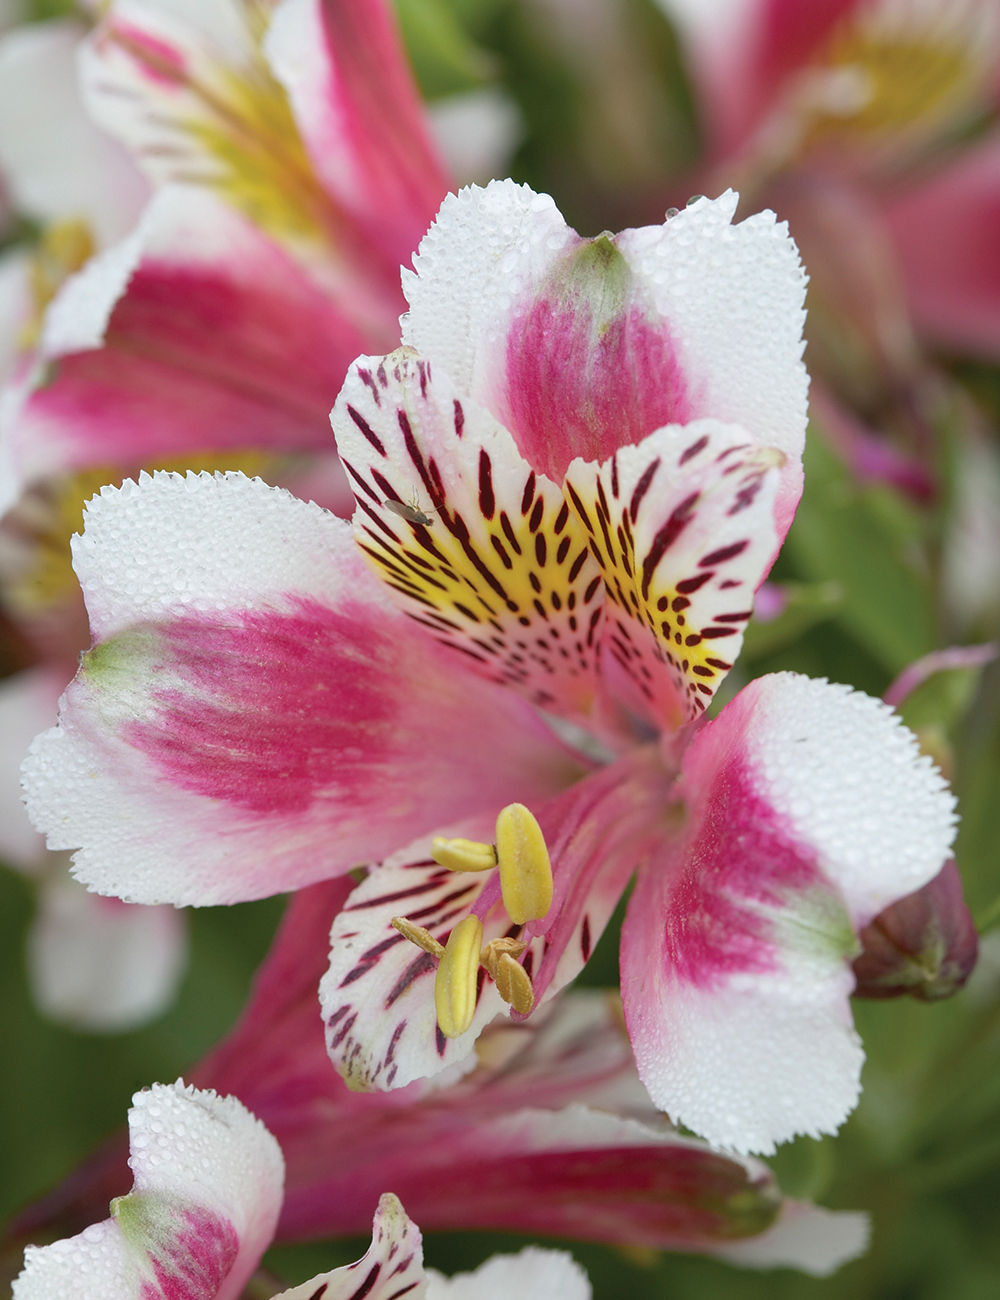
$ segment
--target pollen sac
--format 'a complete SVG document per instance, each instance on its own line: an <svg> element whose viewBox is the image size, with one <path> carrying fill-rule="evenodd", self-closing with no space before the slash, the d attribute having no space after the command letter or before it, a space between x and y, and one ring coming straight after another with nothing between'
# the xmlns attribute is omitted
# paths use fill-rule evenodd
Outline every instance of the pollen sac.
<svg viewBox="0 0 1000 1300"><path fill-rule="evenodd" d="M502 895L504 906L512 921L519 925L544 917L551 906L553 895L553 879L547 847L540 826L530 811L522 804L510 804L499 813L496 825L496 843Z"/></svg>
<svg viewBox="0 0 1000 1300"><path fill-rule="evenodd" d="M439 964L435 984L435 1007L439 1027L446 1038L455 1038L466 1032L472 1024L477 1002L478 972L483 936L483 926L478 917L470 915L458 923L452 931Z"/></svg>
<svg viewBox="0 0 1000 1300"><path fill-rule="evenodd" d="M498 864L494 846L462 838L448 839L437 837L432 840L431 855L434 861L449 870L459 872L479 872L494 868Z"/></svg>
<svg viewBox="0 0 1000 1300"><path fill-rule="evenodd" d="M414 923L403 917L393 917L391 923L395 929L408 940L433 956L440 958L444 955L445 949L433 936L427 929Z"/></svg>
<svg viewBox="0 0 1000 1300"><path fill-rule="evenodd" d="M534 992L530 977L523 967L507 952L501 954L497 963L497 972L495 978L496 987L502 999L522 1015L528 1015L534 1006Z"/></svg>

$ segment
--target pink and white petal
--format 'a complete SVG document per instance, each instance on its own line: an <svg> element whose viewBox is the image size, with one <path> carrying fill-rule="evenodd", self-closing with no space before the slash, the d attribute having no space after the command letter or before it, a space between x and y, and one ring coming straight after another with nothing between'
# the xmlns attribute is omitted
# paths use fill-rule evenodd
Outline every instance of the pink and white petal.
<svg viewBox="0 0 1000 1300"><path fill-rule="evenodd" d="M47 855L43 837L33 828L23 803L20 779L20 767L34 737L52 724L57 715L59 698L67 684L68 673L57 668L42 667L22 671L0 682L0 857L6 865L32 875L43 870Z"/></svg>
<svg viewBox="0 0 1000 1300"><path fill-rule="evenodd" d="M65 284L48 311L39 362L18 395L8 393L1 436L16 479L4 484L8 505L23 482L46 474L101 464L134 464L150 457L245 449L326 450L330 442L328 413L349 364L366 340L291 257L216 196L195 187L174 186L158 193L130 238L100 256Z"/></svg>
<svg viewBox="0 0 1000 1300"><path fill-rule="evenodd" d="M720 1244L712 1249L712 1254L738 1267L766 1270L791 1267L815 1277L827 1277L868 1250L871 1234L871 1222L867 1213L855 1211L834 1211L806 1202L786 1201L776 1222L762 1234L738 1241Z"/></svg>
<svg viewBox="0 0 1000 1300"><path fill-rule="evenodd" d="M362 357L352 366L331 417L339 450L356 496L355 537L376 573L388 584L397 603L441 643L456 650L475 674L514 688L537 704L561 714L585 716L593 702L596 673L595 645L601 619L600 573L559 487L536 471L521 457L509 433L485 409L462 397L449 376L405 347L387 357Z"/></svg>
<svg viewBox="0 0 1000 1300"><path fill-rule="evenodd" d="M681 793L687 807L687 825L640 878L622 931L622 997L640 1074L658 1106L717 1146L765 1152L797 1133L819 1134L835 1130L856 1103L863 1052L849 1010L857 929L889 902L913 891L939 871L954 835L954 800L931 760L920 755L916 740L883 703L842 687L786 673L755 680L700 732L685 755Z"/></svg>
<svg viewBox="0 0 1000 1300"><path fill-rule="evenodd" d="M284 1168L280 1147L265 1127L235 1099L187 1087L180 1081L135 1094L129 1120L133 1190L113 1203L111 1218L85 1229L79 1236L42 1247L27 1247L24 1268L13 1287L14 1300L60 1300L70 1294L83 1300L237 1300L272 1237L281 1205Z"/></svg>
<svg viewBox="0 0 1000 1300"><path fill-rule="evenodd" d="M340 209L349 214L393 270L409 256L428 227L450 182L428 132L423 106L415 86L391 6L383 0L285 0L276 9L263 46L273 72L286 90L314 170Z"/></svg>
<svg viewBox="0 0 1000 1300"><path fill-rule="evenodd" d="M372 1230L372 1245L363 1257L355 1263L318 1275L302 1285L280 1293L274 1300L356 1300L364 1296L370 1300L394 1300L406 1294L413 1300L421 1300L427 1293L420 1230L408 1217L398 1198L391 1194L382 1194L375 1215Z"/></svg>
<svg viewBox="0 0 1000 1300"><path fill-rule="evenodd" d="M716 201L701 200L665 223L586 242L569 229L547 197L505 180L447 198L403 282L411 309L403 324L403 339L452 376L459 390L487 406L512 433L524 457L558 482L575 455L598 461L665 424L708 416L739 423L789 456L785 510L789 521L801 487L796 464L805 438L807 376L801 360L805 275L786 227L764 212L732 227L737 196L729 191Z"/></svg>
<svg viewBox="0 0 1000 1300"><path fill-rule="evenodd" d="M6 186L19 211L45 223L74 218L85 221L100 247L123 238L135 223L150 189L123 147L98 129L87 115L81 102L76 70L76 53L86 33L83 25L70 19L22 26L7 34L0 43L0 165Z"/></svg>
<svg viewBox="0 0 1000 1300"><path fill-rule="evenodd" d="M330 965L319 986L328 1053L350 1088L361 1091L398 1089L418 1079L433 1077L452 1067L475 1068L475 1040L490 1021L509 1010L482 970L471 1028L457 1038L446 1038L437 1024L434 995L437 960L408 941L390 924L393 917L404 915L445 943L455 924L472 913L484 920L484 941L517 933L500 904L495 872L457 874L437 865L430 856L430 836L377 865L352 894L334 922L330 936ZM492 824L484 819L477 838L491 838ZM531 945L535 961L541 959L542 939Z"/></svg>
<svg viewBox="0 0 1000 1300"><path fill-rule="evenodd" d="M28 967L33 999L44 1015L53 1020L87 1032L118 1033L132 1030L160 1016L172 1003L185 970L187 958L186 917L172 906L142 907L93 894L68 874L68 858L58 872L55 863L40 889L37 909L28 937Z"/></svg>
<svg viewBox="0 0 1000 1300"><path fill-rule="evenodd" d="M628 706L660 725L673 730L703 713L737 657L753 607L754 593L769 571L781 540L775 519L783 453L761 444L743 428L706 419L659 429L637 446L624 447L601 467L574 460L566 477L566 492L603 573L608 603L600 642L605 666Z"/></svg>
<svg viewBox="0 0 1000 1300"><path fill-rule="evenodd" d="M383 856L438 825L512 801L544 797L576 778L582 768L527 705L509 692L471 677L392 605L363 563L347 522L244 475L157 475L104 491L91 502L74 553L97 641L64 699L60 726L37 739L25 768L30 812L54 848L79 848L73 872L93 890L142 903L206 904L238 901L292 889Z"/></svg>
<svg viewBox="0 0 1000 1300"><path fill-rule="evenodd" d="M586 1273L567 1252L528 1246L515 1255L494 1255L472 1272L458 1274L448 1278L433 1270L428 1270L427 1300L505 1300L515 1294L523 1300L591 1300L592 1290Z"/></svg>

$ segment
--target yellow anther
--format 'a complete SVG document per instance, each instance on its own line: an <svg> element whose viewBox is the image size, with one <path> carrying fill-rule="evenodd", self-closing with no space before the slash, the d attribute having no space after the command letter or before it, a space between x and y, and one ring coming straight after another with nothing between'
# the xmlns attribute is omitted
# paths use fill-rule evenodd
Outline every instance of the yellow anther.
<svg viewBox="0 0 1000 1300"><path fill-rule="evenodd" d="M477 872L491 869L498 864L494 846L461 838L449 839L435 837L432 842L431 854L434 861L452 871L465 872Z"/></svg>
<svg viewBox="0 0 1000 1300"><path fill-rule="evenodd" d="M391 919L391 924L408 940L432 955L440 959L445 954L445 948L431 935L429 931L403 917L396 917Z"/></svg>
<svg viewBox="0 0 1000 1300"><path fill-rule="evenodd" d="M534 993L530 977L524 968L508 953L502 953L499 958L495 980L497 989L502 999L520 1013L526 1015L532 1010L534 1003Z"/></svg>
<svg viewBox="0 0 1000 1300"><path fill-rule="evenodd" d="M508 954L516 960L528 946L527 942L508 938L498 938L487 943L480 954L480 961L492 978L496 980L499 961L502 955Z"/></svg>
<svg viewBox="0 0 1000 1300"><path fill-rule="evenodd" d="M519 925L531 920L544 918L551 905L553 894L553 879L547 848L540 826L529 810L521 804L510 804L499 813L496 825L496 840L502 895L505 908L512 921Z"/></svg>
<svg viewBox="0 0 1000 1300"><path fill-rule="evenodd" d="M445 1037L454 1038L464 1033L471 1025L476 1008L479 961L483 937L483 927L478 917L471 914L458 923L452 931L439 964L435 984L435 1004L438 1024Z"/></svg>

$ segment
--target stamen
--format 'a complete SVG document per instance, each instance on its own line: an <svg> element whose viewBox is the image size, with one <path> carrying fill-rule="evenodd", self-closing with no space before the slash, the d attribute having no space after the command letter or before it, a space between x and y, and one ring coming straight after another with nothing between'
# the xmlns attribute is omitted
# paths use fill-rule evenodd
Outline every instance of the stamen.
<svg viewBox="0 0 1000 1300"><path fill-rule="evenodd" d="M534 992L530 977L524 968L508 953L502 953L499 959L495 981L496 987L502 999L520 1013L526 1015L532 1010L534 1003Z"/></svg>
<svg viewBox="0 0 1000 1300"><path fill-rule="evenodd" d="M510 804L499 813L496 825L496 848L504 906L512 921L519 925L545 916L551 906L553 895L553 878L545 840L538 822L527 808L520 804Z"/></svg>
<svg viewBox="0 0 1000 1300"><path fill-rule="evenodd" d="M499 938L490 941L482 950L480 956L480 962L495 982L500 959L505 953L514 959L518 958L528 945L526 941L507 938Z"/></svg>
<svg viewBox="0 0 1000 1300"><path fill-rule="evenodd" d="M478 917L471 914L458 923L452 931L438 967L435 984L435 1005L438 1025L446 1038L458 1037L469 1029L476 1009L479 961L483 937L483 926Z"/></svg>
<svg viewBox="0 0 1000 1300"><path fill-rule="evenodd" d="M445 947L438 942L428 930L400 916L391 919L391 923L405 938L425 951L439 959L445 954Z"/></svg>
<svg viewBox="0 0 1000 1300"><path fill-rule="evenodd" d="M496 849L490 845L461 838L449 839L435 837L432 842L431 855L435 862L451 871L466 872L477 872L491 869L497 865Z"/></svg>

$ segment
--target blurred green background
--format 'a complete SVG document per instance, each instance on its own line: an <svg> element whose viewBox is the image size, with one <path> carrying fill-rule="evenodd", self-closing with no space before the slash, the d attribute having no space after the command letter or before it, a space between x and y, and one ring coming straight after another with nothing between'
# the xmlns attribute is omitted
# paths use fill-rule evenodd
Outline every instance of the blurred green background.
<svg viewBox="0 0 1000 1300"><path fill-rule="evenodd" d="M855 1002L855 1014L868 1051L862 1103L837 1137L790 1143L772 1160L785 1192L837 1208L867 1209L875 1226L871 1252L830 1279L814 1280L786 1270L757 1275L701 1258L647 1254L567 1243L589 1271L598 1298L852 1297L856 1300L987 1300L1000 1294L1000 934L988 934L971 987L947 1003ZM584 233L662 218L664 194L696 164L701 146L698 115L675 34L651 0L608 0L615 38L596 62L561 37L546 5L515 0L396 0L402 27L422 90L431 102L489 85L502 87L519 108L522 138L509 164L511 174L553 194L566 216ZM1000 597L957 632L941 558L967 507L957 486L972 429L996 454L1000 369L953 356L927 356L939 396L925 414L933 438L927 464L938 485L933 501L922 504L888 484L859 483L818 424L809 430L805 499L771 578L783 585L788 604L780 618L752 624L743 656L726 687L729 695L759 674L789 668L881 694L903 666L938 646L994 637ZM281 914L282 900L191 913L192 959L179 999L165 1016L139 1033L102 1037L73 1033L43 1021L31 1005L24 974L24 938L34 904L29 884L10 871L0 872L0 1032L5 1048L0 1080L0 1213L4 1218L52 1185L123 1121L132 1092L156 1080L171 1081L202 1055L233 1022ZM973 913L988 927L1000 919L1000 667L938 675L912 697L903 713L950 771L962 814L957 854ZM426 1236L427 1261L447 1272L474 1266L493 1251L519 1249L520 1238L478 1233ZM291 1283L364 1252L361 1240L274 1249L266 1263ZM591 985L615 984L617 931L611 926L584 977ZM36 4L39 18L69 9L66 3Z"/></svg>

